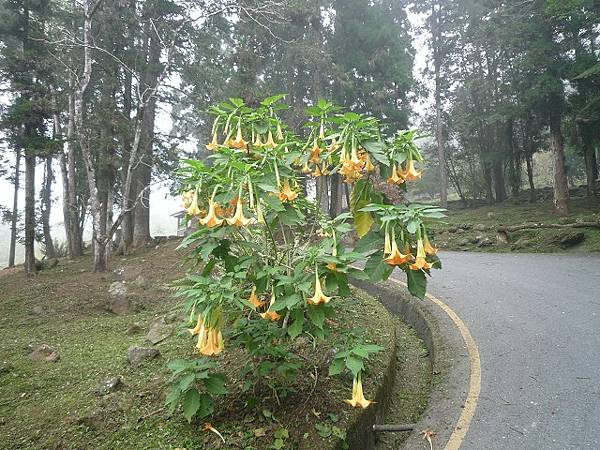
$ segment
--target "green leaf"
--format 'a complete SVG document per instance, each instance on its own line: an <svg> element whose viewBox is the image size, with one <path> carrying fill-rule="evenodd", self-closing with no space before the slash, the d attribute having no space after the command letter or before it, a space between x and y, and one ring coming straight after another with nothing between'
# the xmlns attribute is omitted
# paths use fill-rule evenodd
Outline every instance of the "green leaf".
<svg viewBox="0 0 600 450"><path fill-rule="evenodd" d="M279 95L274 95L265 99L260 103L265 106L270 106L282 99L285 98L286 94L277 94Z"/></svg>
<svg viewBox="0 0 600 450"><path fill-rule="evenodd" d="M324 324L325 314L325 309L321 306L311 306L307 308L309 318L315 326L322 329Z"/></svg>
<svg viewBox="0 0 600 450"><path fill-rule="evenodd" d="M200 393L195 389L189 389L184 395L182 405L183 409L183 413L188 422L191 422L191 420L196 414L200 408L202 400Z"/></svg>
<svg viewBox="0 0 600 450"><path fill-rule="evenodd" d="M345 363L344 359L340 358L335 358L337 359L334 359L329 367L329 376L334 376L339 374L342 373L345 367Z"/></svg>
<svg viewBox="0 0 600 450"><path fill-rule="evenodd" d="M211 374L210 377L204 380L204 385L207 391L212 394L217 395L223 395L229 393L225 386L226 382L225 376L221 374Z"/></svg>
<svg viewBox="0 0 600 450"><path fill-rule="evenodd" d="M285 428L279 428L279 429L275 431L274 436L275 438L280 439L288 439L289 437L289 433L287 429Z"/></svg>
<svg viewBox="0 0 600 450"><path fill-rule="evenodd" d="M425 295L426 291L427 281L425 272L421 270L407 270L407 279L408 289L411 294L416 297L423 299Z"/></svg>
<svg viewBox="0 0 600 450"><path fill-rule="evenodd" d="M364 368L363 360L362 359L355 356L350 355L346 360L345 363L346 367L350 370L354 377L356 377Z"/></svg>
<svg viewBox="0 0 600 450"><path fill-rule="evenodd" d="M303 310L297 309L290 314L293 320L292 324L288 327L287 332L289 336L293 339L299 336L302 332L305 319Z"/></svg>
<svg viewBox="0 0 600 450"><path fill-rule="evenodd" d="M195 380L196 378L196 374L190 374L186 375L180 379L178 385L178 389L182 392L184 392L188 390L188 389Z"/></svg>
<svg viewBox="0 0 600 450"><path fill-rule="evenodd" d="M361 238L367 234L370 231L371 227L374 223L372 216L369 212L364 212L359 210L354 213L354 223L357 234Z"/></svg>
<svg viewBox="0 0 600 450"><path fill-rule="evenodd" d="M367 261L364 268L364 272L368 274L372 282L377 282L385 280L390 276L393 271L394 267L387 264L384 260L380 251L370 257Z"/></svg>

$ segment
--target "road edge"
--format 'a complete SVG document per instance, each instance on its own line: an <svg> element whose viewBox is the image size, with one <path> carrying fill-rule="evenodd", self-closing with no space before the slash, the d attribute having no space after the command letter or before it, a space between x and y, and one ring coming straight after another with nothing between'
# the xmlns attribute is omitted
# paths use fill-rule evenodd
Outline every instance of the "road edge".
<svg viewBox="0 0 600 450"><path fill-rule="evenodd" d="M405 322L413 327L428 349L431 363L432 379L432 388L426 410L403 447L412 450L429 449L429 444L423 438L421 431L431 431L435 433L433 437L434 448L449 450L456 450L460 447L475 413L481 385L481 367L478 349L469 331L460 318L451 308L431 294L427 294L427 301L414 298L408 293L405 283L394 279L390 279L383 283L375 284L358 280L352 280L353 284L376 298L392 313L397 315Z"/></svg>

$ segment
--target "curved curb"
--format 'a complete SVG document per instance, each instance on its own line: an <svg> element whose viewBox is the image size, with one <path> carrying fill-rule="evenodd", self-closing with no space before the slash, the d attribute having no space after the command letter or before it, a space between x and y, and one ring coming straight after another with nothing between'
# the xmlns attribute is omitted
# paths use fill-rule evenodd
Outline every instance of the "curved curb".
<svg viewBox="0 0 600 450"><path fill-rule="evenodd" d="M390 312L399 316L408 324L412 326L425 344L430 354L432 377L432 389L426 410L405 443L404 448L412 450L421 449L429 449L429 444L420 436L423 430L434 431L434 449L457 450L461 445L474 414L479 394L481 379L480 361L477 348L466 326L454 311L438 299L428 294L428 301L419 300L409 294L404 283L391 279L384 283L375 284L353 279L353 284L378 299Z"/></svg>

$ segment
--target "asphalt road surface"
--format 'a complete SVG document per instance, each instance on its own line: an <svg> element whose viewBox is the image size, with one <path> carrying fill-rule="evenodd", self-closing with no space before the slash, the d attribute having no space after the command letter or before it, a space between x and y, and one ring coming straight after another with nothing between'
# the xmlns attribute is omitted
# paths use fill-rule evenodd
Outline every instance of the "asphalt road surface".
<svg viewBox="0 0 600 450"><path fill-rule="evenodd" d="M495 254L444 252L441 256L445 269L434 271L428 290L455 310L469 328L479 348L482 368L482 386L478 407L463 445L463 450L526 449L544 450L565 449L600 449L600 255Z"/></svg>

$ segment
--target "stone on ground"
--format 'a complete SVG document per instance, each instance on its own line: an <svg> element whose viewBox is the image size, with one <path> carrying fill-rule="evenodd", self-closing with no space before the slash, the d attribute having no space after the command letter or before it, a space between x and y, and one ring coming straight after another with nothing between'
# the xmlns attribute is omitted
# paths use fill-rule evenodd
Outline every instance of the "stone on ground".
<svg viewBox="0 0 600 450"><path fill-rule="evenodd" d="M119 281L111 283L109 289L109 293L110 299L109 308L112 313L119 315L128 314L133 312L133 306L128 296L128 292L127 288L125 284Z"/></svg>
<svg viewBox="0 0 600 450"><path fill-rule="evenodd" d="M46 344L43 344L33 349L29 356L34 361L54 362L58 361L60 358L59 352L52 347Z"/></svg>
<svg viewBox="0 0 600 450"><path fill-rule="evenodd" d="M149 331L147 335L146 340L155 345L159 343L169 337L171 333L171 327L167 325L164 317L160 317L155 319L150 323L149 327Z"/></svg>
<svg viewBox="0 0 600 450"><path fill-rule="evenodd" d="M130 323L127 328L126 332L124 332L128 335L134 335L140 333L142 330L142 326L138 323Z"/></svg>
<svg viewBox="0 0 600 450"><path fill-rule="evenodd" d="M120 376L115 376L104 380L96 390L97 395L104 396L116 391L124 385Z"/></svg>
<svg viewBox="0 0 600 450"><path fill-rule="evenodd" d="M154 348L146 348L135 346L131 346L128 350L128 360L131 366L135 368L139 367L145 360L151 360L160 356L160 351Z"/></svg>

